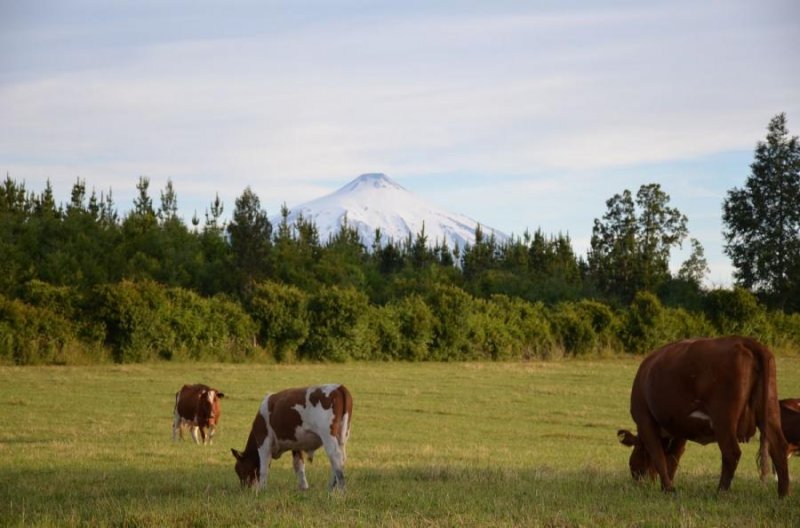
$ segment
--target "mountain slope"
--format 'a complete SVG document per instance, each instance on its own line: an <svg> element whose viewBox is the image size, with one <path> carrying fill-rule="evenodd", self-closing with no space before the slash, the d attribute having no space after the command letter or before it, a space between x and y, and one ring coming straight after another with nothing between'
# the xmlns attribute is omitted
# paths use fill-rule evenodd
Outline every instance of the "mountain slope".
<svg viewBox="0 0 800 528"><path fill-rule="evenodd" d="M313 220L319 229L320 241L325 243L331 235L338 231L346 216L349 225L357 229L363 243L369 248L374 242L375 230L379 227L384 243L390 239L398 243L410 236L414 237L424 228L430 245L446 240L448 246L452 249L457 245L462 249L467 243L474 244L474 233L478 222L466 216L441 209L402 187L386 175L379 173L362 174L335 192L291 208L288 220L291 225L301 213L306 220ZM504 241L508 236L481 223L481 228L486 236L493 234L498 241ZM280 218L272 218L274 224Z"/></svg>

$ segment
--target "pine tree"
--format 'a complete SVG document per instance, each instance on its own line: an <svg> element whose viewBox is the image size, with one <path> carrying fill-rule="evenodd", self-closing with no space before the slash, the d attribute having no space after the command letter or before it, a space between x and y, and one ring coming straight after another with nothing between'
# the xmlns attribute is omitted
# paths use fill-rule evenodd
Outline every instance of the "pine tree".
<svg viewBox="0 0 800 528"><path fill-rule="evenodd" d="M724 234L726 243L725 251L731 258L735 268L734 276L738 284L761 293L772 305L786 309L800 310L800 143L797 136L790 136L787 128L786 115L781 112L770 121L766 140L757 144L750 174L743 188L735 188L729 191L723 203Z"/></svg>
<svg viewBox="0 0 800 528"><path fill-rule="evenodd" d="M227 228L230 240L234 266L238 273L239 290L245 297L249 297L256 281L270 276L270 262L272 227L268 219L267 214L261 207L259 198L248 185L240 197L236 199L233 217Z"/></svg>
<svg viewBox="0 0 800 528"><path fill-rule="evenodd" d="M164 190L160 193L161 205L157 214L157 215L161 224L163 225L169 222L174 222L178 217L177 210L178 212L177 196L172 181L168 180Z"/></svg>

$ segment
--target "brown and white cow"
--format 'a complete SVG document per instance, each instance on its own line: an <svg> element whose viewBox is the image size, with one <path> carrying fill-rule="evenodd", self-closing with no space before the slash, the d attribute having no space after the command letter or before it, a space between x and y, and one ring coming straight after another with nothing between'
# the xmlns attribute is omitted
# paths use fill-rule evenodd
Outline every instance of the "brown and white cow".
<svg viewBox="0 0 800 528"><path fill-rule="evenodd" d="M221 413L220 400L224 397L224 393L203 384L194 385L185 385L175 394L175 401L173 425L173 441L177 440L178 433L183 440L183 427L188 425L191 429L192 439L199 445L198 430L203 444L212 442Z"/></svg>
<svg viewBox="0 0 800 528"><path fill-rule="evenodd" d="M230 450L236 459L235 469L242 486L266 488L271 460L279 458L285 451L292 451L293 465L301 491L308 489L304 464L304 452L312 461L314 451L323 446L331 463L331 474L329 489L336 487L344 488L344 465L346 457L346 444L349 436L352 414L352 397L344 385L330 384L303 388L293 388L265 396L255 417L244 451Z"/></svg>
<svg viewBox="0 0 800 528"><path fill-rule="evenodd" d="M783 498L789 491L789 480L786 456L787 444L782 433L776 387L776 370L774 357L767 348L751 338L733 336L718 338L700 338L671 343L650 353L641 363L633 383L630 412L637 427L638 436L626 430L617 431L621 444L634 447L629 462L632 475L637 480L648 474L652 479L658 474L663 491L672 491L674 475L688 439L703 444L718 443L722 456L722 468L718 489L728 491L741 455L739 441L748 441L755 433L756 428L760 429L763 453L768 451L778 475L778 494Z"/></svg>

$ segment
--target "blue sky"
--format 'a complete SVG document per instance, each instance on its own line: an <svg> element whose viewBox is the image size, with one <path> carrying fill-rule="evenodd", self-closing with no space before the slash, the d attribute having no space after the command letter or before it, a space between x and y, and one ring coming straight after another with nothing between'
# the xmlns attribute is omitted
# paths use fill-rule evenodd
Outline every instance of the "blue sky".
<svg viewBox="0 0 800 528"><path fill-rule="evenodd" d="M111 188L120 211L130 207L139 175L150 177L153 197L172 179L184 219L202 214L218 192L229 214L245 186L252 186L270 215L285 201L290 207L334 190L363 172L383 172L429 200L512 234L541 227L547 233L568 232L581 254L587 249L593 220L605 212L605 200L624 189L658 181L689 220L690 234L704 245L711 268L709 284L731 284L731 266L722 251L721 202L727 190L745 183L754 148L772 115L786 111L791 132L800 132L800 3L795 1L657 2L551 1L431 2L294 1L170 2L20 1L0 0L0 170L39 192L48 178L63 201L78 176L99 191Z"/></svg>

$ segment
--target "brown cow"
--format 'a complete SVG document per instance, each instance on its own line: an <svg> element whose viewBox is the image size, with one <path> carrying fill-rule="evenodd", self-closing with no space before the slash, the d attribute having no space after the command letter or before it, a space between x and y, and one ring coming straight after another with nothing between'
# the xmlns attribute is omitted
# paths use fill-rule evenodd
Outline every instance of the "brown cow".
<svg viewBox="0 0 800 528"><path fill-rule="evenodd" d="M352 413L352 398L348 390L342 385L323 385L304 388L294 388L266 395L254 420L244 452L230 449L236 460L235 469L242 486L266 488L271 460L279 458L285 451L292 451L294 468L300 490L309 489L305 474L303 453L308 453L309 460L313 459L313 451L323 446L330 460L332 471L328 489L336 487L344 488L344 475L343 470L346 457L345 447L349 436Z"/></svg>
<svg viewBox="0 0 800 528"><path fill-rule="evenodd" d="M173 442L177 439L178 432L183 440L183 426L188 425L191 429L192 437L195 443L200 444L197 434L199 429L203 444L207 443L211 444L221 413L220 399L224 397L224 393L203 384L185 385L175 394L175 401L173 427Z"/></svg>
<svg viewBox="0 0 800 528"><path fill-rule="evenodd" d="M782 399L780 402L780 408L782 431L789 445L788 456L796 455L800 454L800 399Z"/></svg>
<svg viewBox="0 0 800 528"><path fill-rule="evenodd" d="M789 480L786 456L787 444L781 431L774 358L768 349L750 337L732 337L692 339L672 343L654 351L643 360L633 382L630 413L637 427L638 437L625 429L617 432L620 442L633 448L629 463L632 476L637 480L647 475L653 478L658 474L663 491L673 491L673 478L688 439L704 445L714 442L718 443L722 456L722 467L718 490L728 490L741 456L739 441L748 441L755 433L756 427L760 430L763 450L769 453L778 475L778 494L783 498L789 491Z"/></svg>

